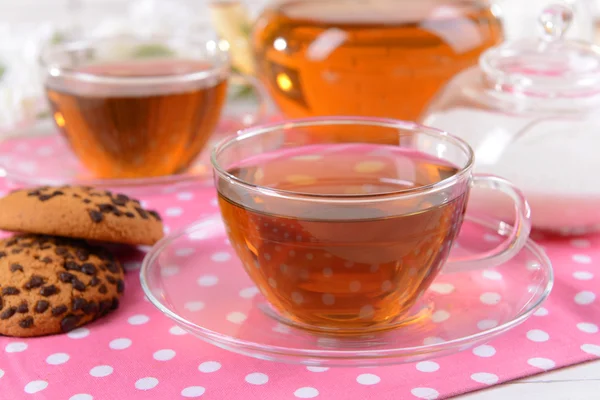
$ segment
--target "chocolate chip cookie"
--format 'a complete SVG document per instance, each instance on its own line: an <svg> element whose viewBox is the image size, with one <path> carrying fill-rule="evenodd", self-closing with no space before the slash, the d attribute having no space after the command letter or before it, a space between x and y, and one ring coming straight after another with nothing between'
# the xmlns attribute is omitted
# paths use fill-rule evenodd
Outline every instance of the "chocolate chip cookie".
<svg viewBox="0 0 600 400"><path fill-rule="evenodd" d="M30 234L16 236L0 241L0 335L24 337L39 336L70 331L102 316L118 308L120 297L124 290L124 275L122 267L105 248L92 246L82 240Z"/></svg>
<svg viewBox="0 0 600 400"><path fill-rule="evenodd" d="M138 200L131 199L125 195L88 187L72 186L44 187L13 191L0 200L0 229L10 231L52 235L118 243L141 245L152 245L163 236L163 227L160 216L157 212L144 209Z"/></svg>

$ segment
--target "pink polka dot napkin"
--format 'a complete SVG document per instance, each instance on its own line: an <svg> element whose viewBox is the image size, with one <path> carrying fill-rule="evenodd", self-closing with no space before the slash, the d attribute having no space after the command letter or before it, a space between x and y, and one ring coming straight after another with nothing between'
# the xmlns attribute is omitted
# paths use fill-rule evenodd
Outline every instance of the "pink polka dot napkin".
<svg viewBox="0 0 600 400"><path fill-rule="evenodd" d="M172 399L199 398L209 400L240 399L250 400L313 399L379 400L392 399L440 399L518 378L600 357L600 304L597 296L600 292L600 235L574 239L545 239L538 241L545 248L555 267L556 283L549 300L528 321L495 340L458 354L413 364L371 368L330 368L280 364L237 355L207 344L182 330L145 300L139 283L138 274L142 253L126 260L127 290L120 309L108 317L64 335L27 339L0 337L0 397L4 399L68 399L73 400L130 399ZM148 206L160 210L169 229L177 229L199 218L216 212L215 189L205 187L187 191L169 191L144 199ZM200 308L203 304L189 305Z"/></svg>

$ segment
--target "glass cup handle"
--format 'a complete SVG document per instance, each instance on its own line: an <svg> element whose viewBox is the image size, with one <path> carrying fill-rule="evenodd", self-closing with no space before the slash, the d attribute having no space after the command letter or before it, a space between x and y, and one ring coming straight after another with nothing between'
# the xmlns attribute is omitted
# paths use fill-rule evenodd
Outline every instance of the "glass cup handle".
<svg viewBox="0 0 600 400"><path fill-rule="evenodd" d="M490 189L494 189L507 195L513 200L516 217L511 234L500 244L495 248L489 251L483 253L461 257L450 257L442 271L444 273L448 273L490 268L497 266L507 261L515 256L523 247L527 241L531 230L531 214L529 205L523 193L510 182L502 178L489 175L475 175L471 183L471 187Z"/></svg>
<svg viewBox="0 0 600 400"><path fill-rule="evenodd" d="M248 127L256 123L261 123L266 122L267 119L273 106L267 91L257 78L237 72L231 72L230 77L231 82L238 83L244 82L250 84L254 89L257 95L259 103L258 111L251 117L252 121L242 121L244 126Z"/></svg>

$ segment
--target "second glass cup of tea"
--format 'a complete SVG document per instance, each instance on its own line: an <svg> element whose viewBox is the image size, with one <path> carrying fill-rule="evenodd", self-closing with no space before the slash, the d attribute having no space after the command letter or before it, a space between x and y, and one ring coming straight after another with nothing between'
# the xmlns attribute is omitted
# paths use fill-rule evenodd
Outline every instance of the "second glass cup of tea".
<svg viewBox="0 0 600 400"><path fill-rule="evenodd" d="M221 213L231 242L245 269L282 321L314 331L349 333L388 329L406 321L413 307L440 271L449 272L466 269L491 268L511 259L525 244L530 232L529 206L520 191L502 178L487 176L473 176L474 153L466 142L441 131L402 121L369 118L322 117L273 124L245 130L222 141L213 151L212 160ZM516 215L512 234L494 249L468 258L456 259L448 256L461 227L471 187L495 189L513 199ZM368 142L359 139L365 130L369 131ZM396 138L394 146L389 144L391 136Z"/></svg>
<svg viewBox="0 0 600 400"><path fill-rule="evenodd" d="M228 80L231 75L227 43L205 37L114 36L105 38L87 39L49 46L43 50L40 59L45 75L45 89L53 119L61 133L68 141L74 153L84 165L99 178L136 178L168 175L184 171L204 148L218 123L227 95Z"/></svg>

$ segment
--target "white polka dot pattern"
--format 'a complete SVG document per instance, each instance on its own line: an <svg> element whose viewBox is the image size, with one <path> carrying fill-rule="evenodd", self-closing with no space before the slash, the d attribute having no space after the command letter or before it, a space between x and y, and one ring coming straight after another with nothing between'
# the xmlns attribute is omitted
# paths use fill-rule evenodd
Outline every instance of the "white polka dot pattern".
<svg viewBox="0 0 600 400"><path fill-rule="evenodd" d="M200 386L192 386L184 388L181 392L181 396L185 398L195 398L200 397L204 394L206 390L204 387Z"/></svg>
<svg viewBox="0 0 600 400"><path fill-rule="evenodd" d="M93 367L89 372L90 375L94 377L99 378L105 377L111 375L115 369L111 366L107 365L101 365L99 366Z"/></svg>
<svg viewBox="0 0 600 400"><path fill-rule="evenodd" d="M153 377L146 377L141 379L140 379L135 382L135 388L139 390L144 390L142 391L150 390L156 387L159 383L158 379L157 379Z"/></svg>
<svg viewBox="0 0 600 400"><path fill-rule="evenodd" d="M198 369L200 372L209 373L215 372L219 370L221 368L221 364L219 362L213 361L206 361L199 365Z"/></svg>
<svg viewBox="0 0 600 400"><path fill-rule="evenodd" d="M255 385L263 385L267 383L269 379L267 375L263 373L256 372L254 373L249 374L245 377L245 381L250 384Z"/></svg>
<svg viewBox="0 0 600 400"><path fill-rule="evenodd" d="M70 397L69 400L93 400L93 396L89 394L85 393L79 393Z"/></svg>
<svg viewBox="0 0 600 400"><path fill-rule="evenodd" d="M311 399L316 397L319 395L319 391L316 389L312 387L302 387L294 391L294 395L296 398L305 399Z"/></svg>
<svg viewBox="0 0 600 400"><path fill-rule="evenodd" d="M90 330L88 328L82 327L84 328L78 328L70 332L66 335L70 338L75 339L80 339L85 338L90 334Z"/></svg>
<svg viewBox="0 0 600 400"><path fill-rule="evenodd" d="M364 385L373 385L378 384L381 380L381 378L374 374L368 373L366 374L362 374L357 377L356 380L359 384Z"/></svg>
<svg viewBox="0 0 600 400"><path fill-rule="evenodd" d="M70 356L68 354L64 353L56 353L51 355L46 358L46 363L50 364L51 365L60 365L65 363L69 360Z"/></svg>
<svg viewBox="0 0 600 400"><path fill-rule="evenodd" d="M26 384L24 388L24 392L28 394L34 394L40 392L44 390L48 387L48 382L47 382L43 380L36 380L30 382Z"/></svg>
<svg viewBox="0 0 600 400"><path fill-rule="evenodd" d="M112 340L109 344L109 347L114 350L122 350L126 349L130 347L132 343L131 339L125 338L120 338Z"/></svg>
<svg viewBox="0 0 600 400"><path fill-rule="evenodd" d="M572 239L540 239L555 267L556 280L552 295L527 321L498 338L464 348L462 353L441 358L384 368L329 368L323 365L285 365L236 355L203 342L163 315L144 299L138 279L143 254L123 260L127 275L127 291L119 310L105 319L70 332L38 341L4 337L0 338L0 385L6 398L36 397L76 400L104 399L118 388L121 397L133 400L149 398L242 398L251 391L255 398L317 399L344 398L352 399L375 398L381 393L392 393L400 399L444 399L458 388L470 391L515 378L515 373L534 374L563 366L567 363L600 358L600 312L598 305L600 290L600 236ZM197 240L174 250L169 264L164 266L163 278L177 280L186 265L200 257L209 267L191 281L196 294L180 303L182 315L219 319L233 331L246 329L256 311L250 306L261 298L261 290L248 281L236 286L231 303L215 305L211 295L232 283L227 268L235 258L237 249L221 239L208 254L199 254ZM468 282L477 309L484 310L466 329L475 334L497 328L504 323L504 311L512 305L506 283L513 281L512 273L500 268L471 272ZM217 212L214 189L177 188L146 199L147 204L160 211L172 232L203 216ZM448 339L442 328L460 322L461 305L433 310L429 317L441 328L422 337L421 345L438 345ZM446 298L462 293L467 285L448 274L439 276L426 294ZM348 262L339 272L315 252L308 254L298 251L290 256L319 263L320 276L336 283L338 273L349 273L359 266ZM58 154L51 142L35 148L31 146L23 154L51 158ZM536 275L540 271L539 263L524 257L513 273ZM334 286L329 292L320 293L317 302L335 307L340 299ZM290 335L294 331L289 326L274 323L264 334ZM274 248L267 253L280 266L286 267L282 251ZM498 244L498 236L481 234L483 245L490 248ZM348 290L362 291L367 283L356 281L347 282ZM365 164L358 167L366 173L377 170L377 164ZM301 305L311 300L299 293L292 298ZM74 384L65 385L62 376L77 376ZM374 263L369 273L382 273L383 267ZM27 170L36 168L32 159L21 166ZM381 281L377 288L394 289L392 284ZM573 343L566 354L561 343ZM366 317L374 311L366 307L361 314ZM285 227L270 227L282 233ZM9 190L0 184L0 193Z"/></svg>

